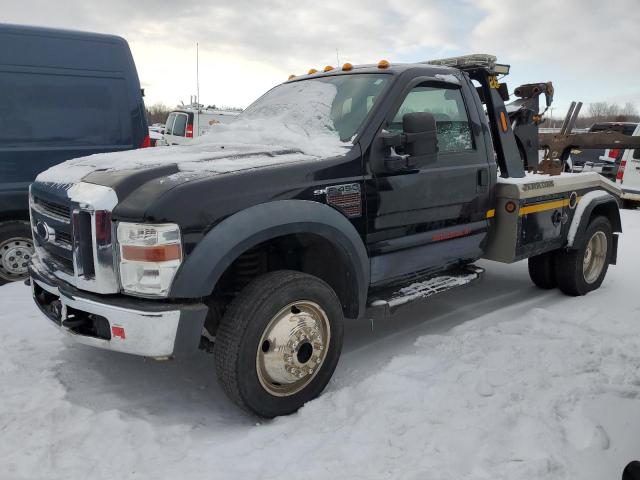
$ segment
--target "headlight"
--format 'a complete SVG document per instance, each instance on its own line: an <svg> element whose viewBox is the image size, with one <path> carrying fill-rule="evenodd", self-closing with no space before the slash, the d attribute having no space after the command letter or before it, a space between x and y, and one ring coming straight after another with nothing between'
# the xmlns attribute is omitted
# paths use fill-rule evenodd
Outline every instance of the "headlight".
<svg viewBox="0 0 640 480"><path fill-rule="evenodd" d="M142 224L119 222L117 229L117 235L120 257L120 278L122 287L125 292L144 295L166 297L174 277L182 261L182 250L180 230L177 224Z"/></svg>

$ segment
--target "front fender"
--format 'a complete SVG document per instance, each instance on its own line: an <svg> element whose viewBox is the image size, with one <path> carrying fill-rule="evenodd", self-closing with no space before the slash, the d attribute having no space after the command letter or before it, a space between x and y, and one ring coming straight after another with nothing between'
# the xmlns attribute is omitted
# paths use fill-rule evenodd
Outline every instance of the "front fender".
<svg viewBox="0 0 640 480"><path fill-rule="evenodd" d="M311 201L301 200L279 200L250 207L225 219L209 231L188 257L178 272L171 288L170 296L174 298L196 298L210 295L221 276L238 256L252 247L280 236L299 233L309 233L321 236L328 240L342 252L357 284L359 310L361 315L364 311L370 276L368 255L361 238L354 226L340 213L327 205Z"/></svg>

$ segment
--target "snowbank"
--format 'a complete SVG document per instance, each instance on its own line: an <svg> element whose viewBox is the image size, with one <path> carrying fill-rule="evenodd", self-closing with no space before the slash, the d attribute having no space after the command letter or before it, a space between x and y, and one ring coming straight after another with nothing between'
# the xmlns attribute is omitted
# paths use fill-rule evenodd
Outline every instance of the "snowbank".
<svg viewBox="0 0 640 480"><path fill-rule="evenodd" d="M613 266L601 289L582 298L565 297L557 291L542 291L530 285L525 264L503 265L486 262L485 282L437 297L405 311L371 332L366 321L347 326L345 354L326 393L292 416L263 423L238 411L216 387L212 358L202 353L189 361L160 363L68 343L31 304L27 287L17 284L0 287L0 384L3 390L0 405L0 478L95 479L134 478L175 479L203 478L268 479L294 475L307 479L583 479L618 479L626 462L640 456L640 301L635 293L640 260L636 252L640 236L640 212L624 211L618 266Z"/></svg>
<svg viewBox="0 0 640 480"><path fill-rule="evenodd" d="M71 160L50 168L37 177L38 181L57 183L69 183L78 182L86 175L97 170L112 170L135 169L166 164L177 164L180 171L188 173L197 172L224 173L251 168L269 167L277 164L312 160L343 155L352 147L351 143L341 141L334 129L330 115L332 102L337 92L335 85L314 81L297 82L293 96L290 91L285 97L278 88L267 93L257 106L248 109L232 123L217 125L204 135L187 145L151 148L104 154L98 154Z"/></svg>

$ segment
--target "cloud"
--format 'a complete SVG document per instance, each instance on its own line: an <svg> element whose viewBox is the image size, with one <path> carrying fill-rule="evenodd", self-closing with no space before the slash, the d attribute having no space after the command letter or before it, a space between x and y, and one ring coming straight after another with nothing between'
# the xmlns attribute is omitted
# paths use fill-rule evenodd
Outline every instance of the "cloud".
<svg viewBox="0 0 640 480"><path fill-rule="evenodd" d="M637 31L640 24L640 5L637 0L602 1L598 0L550 0L499 2L488 0L477 0L475 4L485 12L485 16L473 28L469 41L470 45L489 50L500 52L503 57L519 62L531 62L546 64L560 70L589 75L590 79L602 79L603 86L614 77L629 75L637 76L640 63L640 36Z"/></svg>
<svg viewBox="0 0 640 480"><path fill-rule="evenodd" d="M563 88L568 90L571 75L588 87L581 93L590 92L597 98L638 94L634 78L640 64L640 51L637 47L640 12L636 0L598 1L590 0L536 1L514 0L496 3L492 0L460 0L447 2L436 0L323 0L312 3L275 0L198 1L194 0L112 0L102 3L89 0L66 0L60 3L46 0L24 0L3 5L3 21L113 33L124 36L132 47L142 82L146 85L150 100L171 102L195 92L194 84L195 42L200 43L202 83L208 102L246 104L268 86L283 80L289 74L336 64L336 48L341 62L370 63L384 57L398 62L485 51L495 53L528 75L527 82L565 77Z"/></svg>

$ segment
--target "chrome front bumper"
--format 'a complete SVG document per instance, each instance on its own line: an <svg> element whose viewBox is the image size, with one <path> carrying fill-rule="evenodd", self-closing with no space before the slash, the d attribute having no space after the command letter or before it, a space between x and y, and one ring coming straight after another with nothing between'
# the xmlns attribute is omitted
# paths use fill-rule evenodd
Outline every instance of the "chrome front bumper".
<svg viewBox="0 0 640 480"><path fill-rule="evenodd" d="M197 349L208 308L203 303L177 304L119 296L102 297L77 290L38 270L32 265L30 269L32 290L35 303L40 309L54 324L77 342L100 348L148 357L163 358L186 353Z"/></svg>

